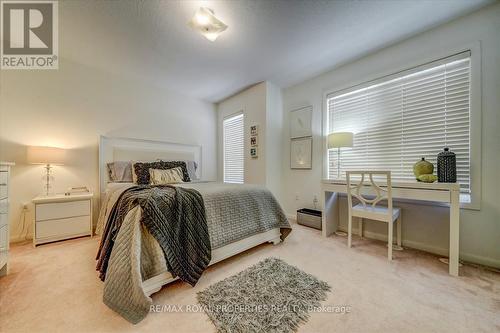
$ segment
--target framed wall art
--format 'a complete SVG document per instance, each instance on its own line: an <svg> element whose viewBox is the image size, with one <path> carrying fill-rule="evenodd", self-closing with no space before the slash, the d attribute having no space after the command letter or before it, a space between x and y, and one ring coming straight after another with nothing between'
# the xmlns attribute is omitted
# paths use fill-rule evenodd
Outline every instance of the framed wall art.
<svg viewBox="0 0 500 333"><path fill-rule="evenodd" d="M258 137L256 136L251 136L250 139L250 146L253 147L257 147L258 145Z"/></svg>
<svg viewBox="0 0 500 333"><path fill-rule="evenodd" d="M299 138L291 140L290 149L290 165L291 169L312 169L312 137L307 137L305 138Z"/></svg>
<svg viewBox="0 0 500 333"><path fill-rule="evenodd" d="M251 126L250 127L250 135L253 136L257 136L258 134L258 125L253 125Z"/></svg>
<svg viewBox="0 0 500 333"><path fill-rule="evenodd" d="M308 106L303 108L297 109L290 112L290 138L294 138L307 137L312 136L312 126L311 128L312 120L312 106Z"/></svg>

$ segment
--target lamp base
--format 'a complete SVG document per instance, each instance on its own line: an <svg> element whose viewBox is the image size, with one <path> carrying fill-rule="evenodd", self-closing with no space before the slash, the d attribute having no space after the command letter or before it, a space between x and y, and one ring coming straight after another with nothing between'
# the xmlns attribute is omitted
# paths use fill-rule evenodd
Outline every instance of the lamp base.
<svg viewBox="0 0 500 333"><path fill-rule="evenodd" d="M49 196L52 194L50 181L52 177L52 168L50 164L45 165L46 173L44 177L45 179L45 187L44 185L45 191L45 196Z"/></svg>

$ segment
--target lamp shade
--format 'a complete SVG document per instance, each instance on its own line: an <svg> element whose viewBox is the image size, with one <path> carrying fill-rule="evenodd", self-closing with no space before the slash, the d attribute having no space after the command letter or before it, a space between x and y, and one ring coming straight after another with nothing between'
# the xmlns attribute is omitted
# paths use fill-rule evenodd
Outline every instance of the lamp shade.
<svg viewBox="0 0 500 333"><path fill-rule="evenodd" d="M328 149L337 148L353 147L353 133L349 132L336 132L328 135Z"/></svg>
<svg viewBox="0 0 500 333"><path fill-rule="evenodd" d="M60 148L39 146L28 146L27 151L27 162L31 164L44 164L59 165L63 165L65 161L65 150Z"/></svg>

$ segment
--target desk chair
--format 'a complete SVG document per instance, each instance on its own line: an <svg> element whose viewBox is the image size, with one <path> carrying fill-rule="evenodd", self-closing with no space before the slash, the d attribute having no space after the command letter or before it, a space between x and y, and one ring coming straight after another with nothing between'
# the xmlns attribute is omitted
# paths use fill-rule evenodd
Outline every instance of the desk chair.
<svg viewBox="0 0 500 333"><path fill-rule="evenodd" d="M362 230L363 218L385 222L388 224L388 260L392 260L393 240L393 225L397 220L397 245L401 248L401 209L393 207L392 196L391 175L391 171L346 171L347 182L348 204L348 247L351 248L352 242L352 218L355 217L359 218L359 234L362 238ZM380 187L374 180L372 176L385 177L387 186L384 188ZM369 196L375 196L372 200L366 197L362 190L369 190ZM360 176L359 182L356 180L354 184L351 183L352 176ZM387 200L387 207L376 205L383 200ZM356 198L361 202L353 207L352 197ZM365 175L368 175L370 183L365 185Z"/></svg>

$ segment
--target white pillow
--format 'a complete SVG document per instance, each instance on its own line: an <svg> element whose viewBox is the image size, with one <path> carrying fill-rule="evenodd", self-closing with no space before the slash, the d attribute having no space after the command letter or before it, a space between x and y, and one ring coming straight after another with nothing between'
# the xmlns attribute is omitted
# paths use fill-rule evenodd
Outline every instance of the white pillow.
<svg viewBox="0 0 500 333"><path fill-rule="evenodd" d="M170 184L183 183L183 173L180 167L169 169L149 169L150 177L150 185L163 185Z"/></svg>

